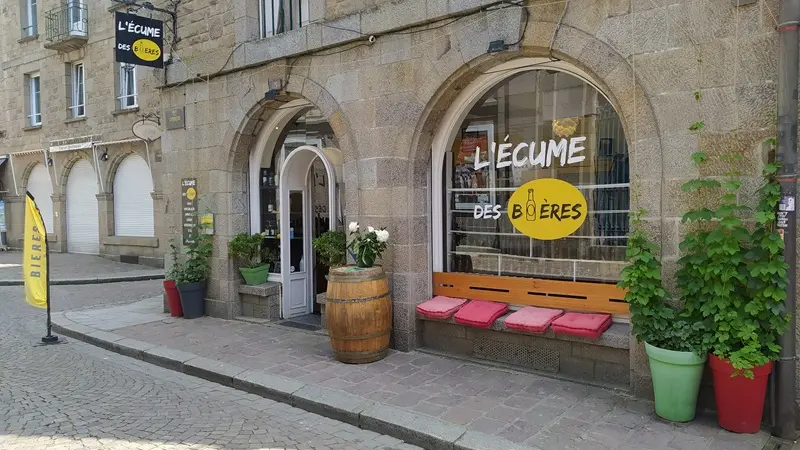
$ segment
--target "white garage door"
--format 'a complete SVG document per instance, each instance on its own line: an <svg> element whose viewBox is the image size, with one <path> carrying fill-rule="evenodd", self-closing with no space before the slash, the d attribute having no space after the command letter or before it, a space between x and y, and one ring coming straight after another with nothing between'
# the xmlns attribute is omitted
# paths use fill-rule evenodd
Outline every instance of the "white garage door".
<svg viewBox="0 0 800 450"><path fill-rule="evenodd" d="M43 218L44 223L48 233L55 233L53 226L52 186L48 172L44 164L37 164L31 172L28 180L26 189L34 198Z"/></svg>
<svg viewBox="0 0 800 450"><path fill-rule="evenodd" d="M150 170L145 160L136 154L126 157L120 164L115 175L113 190L114 200L114 223L116 236L131 236L154 237L154 215L153 200L151 196L153 185Z"/></svg>
<svg viewBox="0 0 800 450"><path fill-rule="evenodd" d="M72 167L67 181L66 194L67 238L67 251L71 253L99 254L99 222L97 194L97 183L95 173L91 163L85 160L80 160Z"/></svg>

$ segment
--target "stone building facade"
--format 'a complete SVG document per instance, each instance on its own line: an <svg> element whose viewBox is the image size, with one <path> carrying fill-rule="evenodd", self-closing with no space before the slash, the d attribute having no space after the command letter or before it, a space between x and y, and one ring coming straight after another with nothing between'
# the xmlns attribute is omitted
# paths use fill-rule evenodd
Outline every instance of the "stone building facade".
<svg viewBox="0 0 800 450"><path fill-rule="evenodd" d="M240 277L226 250L229 239L239 232L266 232L268 237L307 240L308 234L354 222L388 228L391 243L381 262L389 276L393 305L392 345L401 351L424 347L489 359L514 345L515 355L499 359L510 364L534 362L533 367L602 381L617 380L639 395L652 393L644 350L627 333L615 334L593 344L560 341L551 337L528 339L500 331L477 331L419 320L414 307L432 296L432 273L464 271L612 283L619 277L629 211L647 210L645 221L662 252L666 281L673 285L680 238L686 231L680 215L707 199L684 193L679 186L701 173L691 162L693 152L741 153L745 197L752 197L767 150L765 141L775 135L778 1L761 0L737 7L728 0L528 0L520 2L481 0L314 0L236 1L183 0L177 7L177 38L166 69L147 81L153 90L145 103L155 111L184 108L185 128L164 131L160 144L163 161L156 178L157 238L179 237L183 218L181 179L196 178L200 209L214 215L214 254L207 286L206 314L230 319L245 314L242 296L259 296L259 290L241 288ZM543 246L531 241L520 244L508 225L485 225L453 218L477 204L500 204L533 173L513 168L484 177L458 171L480 159L471 149L510 142L514 144L582 137L587 158L571 168L547 165L549 174L589 190L591 212L609 215L613 220L592 219L577 238ZM272 279L283 284L278 306L271 286L266 309L280 308L282 317L313 310L314 285L300 279L310 270L309 253L278 245ZM4 144L34 150L45 141L41 131L23 131L21 116L7 117ZM4 70L4 92L17 92L27 53L20 48L16 71ZM329 207L305 200L310 186L328 187ZM295 213L321 219L313 225L284 218ZM115 124L127 117L91 124L120 131ZM325 161L319 185L312 160ZM702 175L719 174L722 169L710 164ZM110 57L107 40L95 44ZM96 26L103 31L112 21L108 17ZM57 121L53 128L81 127ZM706 126L700 131L689 129L701 121ZM614 188L614 196L596 194ZM617 330L626 330L623 317Z"/></svg>
<svg viewBox="0 0 800 450"><path fill-rule="evenodd" d="M52 251L91 253L118 260L163 266L165 232L161 215L154 212L165 209L161 191L161 149L158 140L147 145L132 134L132 125L144 115L161 111L155 70L138 67L124 79L125 68L114 60L114 25L112 4L99 1L77 2L46 1L30 2L23 0L3 3L0 7L0 48L3 54L0 98L5 106L0 121L0 145L6 158L1 168L6 215L6 244L13 248L20 247L24 217L24 201L26 188L39 194L36 199L46 218ZM38 78L38 112L32 105L31 78ZM113 188L121 183L138 185L136 189L115 193ZM121 165L126 173L119 177Z"/></svg>
<svg viewBox="0 0 800 450"><path fill-rule="evenodd" d="M179 179L196 177L208 208L215 213L215 251L207 297L208 314L230 318L240 315L239 276L227 256L226 241L240 231L262 231L254 220L253 165L279 146L289 109L298 118L308 107L319 111L331 127L342 158L340 195L344 220L389 227L392 243L382 262L390 277L394 308L393 346L403 351L428 345L425 323L415 315L415 306L432 296L431 273L449 269L448 242L442 219L449 198L441 168L458 132L453 130L487 91L509 77L531 71L568 74L583 83L585 94L608 103L618 118L627 166L625 210L648 210L645 219L662 251L666 279L672 284L679 239L686 230L679 217L701 199L681 192L680 184L700 174L689 157L699 149L714 154L732 151L743 153L748 195L756 188L765 150L764 141L775 134L777 35L776 31L777 1L761 1L734 7L729 0L659 1L648 0L524 1L522 6L485 0L309 1L307 24L260 39L258 2L240 1L204 6L197 0L180 4L176 62L168 68L162 107L186 106L186 129L166 133L163 140L167 230L177 228L181 221ZM623 335L605 353L574 345L550 345L560 353L562 366L579 364L578 373L595 373L599 364L580 362L580 355L594 354L639 395L650 391L646 358L639 344ZM579 270L580 261L569 261L563 271L557 263L536 270L531 263L489 261L480 271L545 275L614 282L623 263L619 248L624 239L607 244L618 250L587 257L591 263ZM434 347L476 356L476 333L433 324L429 327L438 337ZM617 153L615 144L597 137L594 152ZM504 135L493 131L486 144L503 141ZM701 133L689 129L694 122L706 123ZM517 337L483 337L513 343ZM548 344L524 343L530 351ZM281 96L268 94L277 85ZM483 255L471 259L473 269Z"/></svg>

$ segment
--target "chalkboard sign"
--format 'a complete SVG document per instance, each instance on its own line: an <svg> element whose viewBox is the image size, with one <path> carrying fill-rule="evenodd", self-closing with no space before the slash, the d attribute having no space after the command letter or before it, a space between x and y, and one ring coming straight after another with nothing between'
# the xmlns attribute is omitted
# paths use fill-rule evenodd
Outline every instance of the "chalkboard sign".
<svg viewBox="0 0 800 450"><path fill-rule="evenodd" d="M183 230L183 244L186 245L193 243L197 230L197 182L195 178L181 179L182 197L183 222L182 226Z"/></svg>

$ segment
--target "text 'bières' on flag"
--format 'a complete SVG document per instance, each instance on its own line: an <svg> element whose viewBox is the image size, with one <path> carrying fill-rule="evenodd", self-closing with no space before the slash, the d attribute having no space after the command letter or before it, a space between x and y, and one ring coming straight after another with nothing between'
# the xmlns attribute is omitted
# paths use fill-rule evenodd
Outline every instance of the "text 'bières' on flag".
<svg viewBox="0 0 800 450"><path fill-rule="evenodd" d="M47 250L46 229L42 217L33 197L30 193L26 193L26 206L24 230L23 275L26 301L34 307L47 308L48 296Z"/></svg>

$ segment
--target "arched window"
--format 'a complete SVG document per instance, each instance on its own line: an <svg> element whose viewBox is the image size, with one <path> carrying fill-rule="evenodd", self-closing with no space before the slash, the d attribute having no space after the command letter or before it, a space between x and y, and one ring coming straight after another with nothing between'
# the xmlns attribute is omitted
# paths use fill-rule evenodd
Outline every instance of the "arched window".
<svg viewBox="0 0 800 450"><path fill-rule="evenodd" d="M133 154L126 157L119 165L115 174L113 190L114 202L114 220L115 236L153 237L155 235L154 228L154 209L151 194L153 190L153 183L150 169L146 161L139 155Z"/></svg>
<svg viewBox="0 0 800 450"><path fill-rule="evenodd" d="M445 271L589 281L617 281L621 265L607 263L624 261L629 225L629 168L627 144L619 116L607 99L594 87L580 78L556 70L533 70L514 75L490 89L472 108L460 126L450 152L445 153L442 177L444 189L442 217ZM577 188L586 200L587 210L583 224L568 236L555 240L538 240L521 233L512 225L506 210L511 196L524 183L543 178L553 178L567 182ZM488 218L477 210L486 206L498 206ZM547 198L538 199L540 209ZM500 151L501 144L513 144L507 147Z"/></svg>

